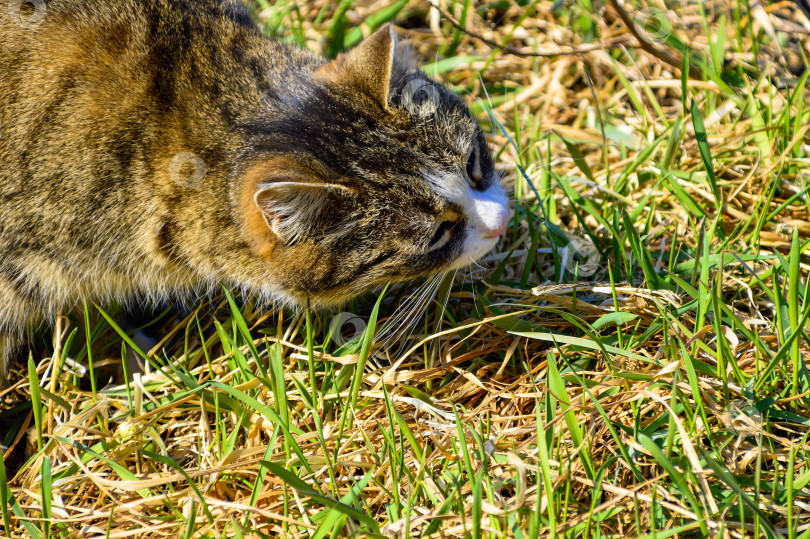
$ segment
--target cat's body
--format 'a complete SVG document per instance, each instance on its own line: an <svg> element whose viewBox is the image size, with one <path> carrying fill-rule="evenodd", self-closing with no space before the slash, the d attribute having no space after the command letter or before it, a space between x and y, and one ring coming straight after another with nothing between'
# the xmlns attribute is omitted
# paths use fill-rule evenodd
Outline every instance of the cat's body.
<svg viewBox="0 0 810 539"><path fill-rule="evenodd" d="M202 293L220 284L291 304L331 305L385 281L409 279L468 263L490 249L506 223L505 197L495 178L480 131L461 100L430 81L398 54L391 29L378 31L355 50L333 62L263 36L239 5L212 0L126 0L115 4L94 0L58 0L33 4L46 13L0 14L0 375L6 370L9 351L28 331L85 299L100 302L138 297L158 298Z"/></svg>

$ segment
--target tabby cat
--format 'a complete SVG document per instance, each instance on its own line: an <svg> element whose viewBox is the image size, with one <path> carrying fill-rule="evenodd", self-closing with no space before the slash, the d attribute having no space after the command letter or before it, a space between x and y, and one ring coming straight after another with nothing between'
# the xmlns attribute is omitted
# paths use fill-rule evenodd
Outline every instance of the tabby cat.
<svg viewBox="0 0 810 539"><path fill-rule="evenodd" d="M85 299L98 302L196 297L222 285L290 305L332 306L383 282L408 280L467 265L491 249L507 225L506 195L497 180L485 139L463 100L425 76L398 43L390 25L382 28L333 61L264 36L240 3L217 0L28 0L14 0L0 14L0 374L7 372L11 353L29 332Z"/></svg>

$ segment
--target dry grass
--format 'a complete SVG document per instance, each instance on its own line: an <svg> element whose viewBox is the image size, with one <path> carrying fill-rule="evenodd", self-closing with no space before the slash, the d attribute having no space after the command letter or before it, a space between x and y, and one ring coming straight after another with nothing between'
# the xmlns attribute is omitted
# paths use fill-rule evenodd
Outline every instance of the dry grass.
<svg viewBox="0 0 810 539"><path fill-rule="evenodd" d="M414 333L383 354L368 346L372 331L338 349L328 337L331 314L264 313L221 297L159 321L164 348L153 355L160 367L129 385L95 390L65 370L64 357L87 363L82 312L66 319L54 353L0 396L9 467L6 535L90 537L316 536L571 537L810 537L809 469L810 381L804 361L810 353L804 322L808 316L808 115L804 80L789 70L806 49L810 24L791 4L688 3L663 12L675 29L658 33L654 27L628 29L614 9L583 0L571 6L540 2L449 3L343 2L338 6L317 1L294 9L283 1L261 13L269 29L317 48L358 39L350 29L388 13L437 77L468 95L491 134L499 165L515 194L513 225L481 266L443 282L438 301L420 308ZM94 363L119 356L121 340L103 319L91 315ZM412 286L389 291L380 304L379 318L390 317ZM349 310L368 321L376 296L357 301ZM682 77L680 66L680 43L690 47L690 78ZM694 124L692 101L706 128ZM709 157L697 143L705 133Z"/></svg>

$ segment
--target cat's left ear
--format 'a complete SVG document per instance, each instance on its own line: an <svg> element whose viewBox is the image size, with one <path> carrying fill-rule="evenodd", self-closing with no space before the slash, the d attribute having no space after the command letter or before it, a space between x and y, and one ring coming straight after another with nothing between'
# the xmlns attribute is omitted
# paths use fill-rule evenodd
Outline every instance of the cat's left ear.
<svg viewBox="0 0 810 539"><path fill-rule="evenodd" d="M398 37L390 23L380 28L347 53L342 54L334 61L321 68L319 72L340 83L351 85L375 100L384 108L388 108L388 96L391 77L398 51Z"/></svg>
<svg viewBox="0 0 810 539"><path fill-rule="evenodd" d="M254 197L255 203L262 212L266 223L274 234L285 243L292 244L311 235L321 233L339 224L342 219L342 213L352 205L352 190L338 184L320 183L311 183L292 181L277 181L259 185Z"/></svg>

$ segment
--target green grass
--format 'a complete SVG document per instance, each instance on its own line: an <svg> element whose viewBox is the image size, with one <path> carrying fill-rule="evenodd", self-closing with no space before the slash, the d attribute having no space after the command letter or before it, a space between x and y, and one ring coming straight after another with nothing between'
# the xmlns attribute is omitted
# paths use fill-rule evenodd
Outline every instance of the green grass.
<svg viewBox="0 0 810 539"><path fill-rule="evenodd" d="M803 58L793 38L806 20L788 5L769 6L752 18L750 2L685 3L664 14L674 31L636 25L657 53L642 49L612 8L589 2L447 2L435 18L426 4L403 2L260 2L257 9L268 33L333 54L392 19L426 62L424 67L464 96L479 115L514 198L512 224L494 252L472 269L436 285L440 301L417 305L413 335L384 348L373 338L417 285L396 286L357 300L345 309L366 321L365 329L346 343L329 328L334 313L266 313L226 292L189 313L166 313L153 324L166 339L161 352L139 351L154 366L128 386L108 384L129 337L116 325L111 307L88 305L65 320L52 357L34 358L10 390L0 391L0 441L6 448L7 474L0 468L0 537L128 536L471 537L810 537L810 413L808 259L810 243L806 75L790 73L779 51ZM654 4L629 3L624 6L636 18ZM76 363L89 368L94 380L74 375ZM484 39L470 38L445 16Z"/></svg>

